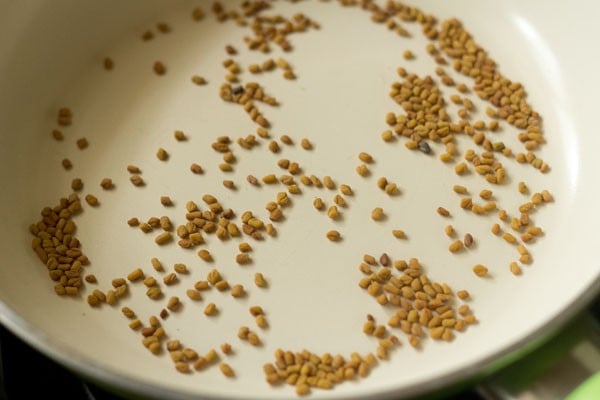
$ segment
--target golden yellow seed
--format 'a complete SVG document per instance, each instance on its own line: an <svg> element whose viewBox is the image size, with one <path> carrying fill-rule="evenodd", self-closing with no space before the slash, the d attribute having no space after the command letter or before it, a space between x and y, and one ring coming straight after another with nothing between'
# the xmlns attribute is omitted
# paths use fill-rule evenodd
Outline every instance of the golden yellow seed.
<svg viewBox="0 0 600 400"><path fill-rule="evenodd" d="M405 232L401 230L392 230L392 233L395 238L401 239L405 239L406 237Z"/></svg>
<svg viewBox="0 0 600 400"><path fill-rule="evenodd" d="M198 251L197 255L202 259L207 262L212 262L213 260L211 253L207 250L206 249L202 249Z"/></svg>
<svg viewBox="0 0 600 400"><path fill-rule="evenodd" d="M463 162L461 162L455 166L455 173L458 175L462 175L468 172L469 170L469 168L467 164Z"/></svg>
<svg viewBox="0 0 600 400"><path fill-rule="evenodd" d="M369 174L369 170L367 165L366 164L362 164L356 167L356 172L361 176L366 176Z"/></svg>
<svg viewBox="0 0 600 400"><path fill-rule="evenodd" d="M139 268L137 268L130 273L128 274L127 279L132 282L138 281L143 279L144 277L144 272ZM124 280L116 281L118 280L113 280L113 285L114 287L121 286L123 284L125 284ZM118 286L114 286L115 284L116 282Z"/></svg>
<svg viewBox="0 0 600 400"><path fill-rule="evenodd" d="M398 188L396 183L389 183L385 186L384 190L386 193L387 194L391 196L397 194L398 192Z"/></svg>
<svg viewBox="0 0 600 400"><path fill-rule="evenodd" d="M338 218L339 214L337 206L333 205L329 207L327 211L327 214L329 218L334 219Z"/></svg>
<svg viewBox="0 0 600 400"><path fill-rule="evenodd" d="M348 196L354 195L353 194L353 192L350 186L345 184L341 184L340 187L340 192L345 195Z"/></svg>
<svg viewBox="0 0 600 400"><path fill-rule="evenodd" d="M508 243L512 244L516 244L517 243L517 239L511 234L507 232L506 232L502 234L502 238Z"/></svg>
<svg viewBox="0 0 600 400"><path fill-rule="evenodd" d="M512 274L515 275L520 275L522 272L522 270L516 262L511 262L509 266L509 268Z"/></svg>
<svg viewBox="0 0 600 400"><path fill-rule="evenodd" d="M383 141L388 142L392 141L394 139L394 135L392 131L390 130L386 130L382 132L381 137Z"/></svg>
<svg viewBox="0 0 600 400"><path fill-rule="evenodd" d="M131 322L130 322L129 326L132 330L136 330L142 327L142 323L141 320L137 319L136 319Z"/></svg>
<svg viewBox="0 0 600 400"><path fill-rule="evenodd" d="M373 209L371 213L371 218L375 221L379 221L385 218L385 215L383 210L381 207L377 207Z"/></svg>
<svg viewBox="0 0 600 400"><path fill-rule="evenodd" d="M493 234L498 235L501 231L499 224L495 223L494 225L493 223L491 230Z"/></svg>
<svg viewBox="0 0 600 400"><path fill-rule="evenodd" d="M313 204L314 208L318 210L322 210L324 207L325 206L323 200L320 198L318 197L314 199Z"/></svg>
<svg viewBox="0 0 600 400"><path fill-rule="evenodd" d="M155 243L159 245L163 245L171 241L172 239L172 235L171 233L167 231L168 232L164 232L155 237Z"/></svg>
<svg viewBox="0 0 600 400"><path fill-rule="evenodd" d="M326 188L331 190L335 189L336 186L334 181L333 180L330 176L324 176L323 179L323 184Z"/></svg>
<svg viewBox="0 0 600 400"><path fill-rule="evenodd" d="M437 213L442 216L446 217L450 217L450 212L446 209L443 207L438 207L437 209Z"/></svg>
<svg viewBox="0 0 600 400"><path fill-rule="evenodd" d="M403 58L407 60L410 60L414 58L414 54L409 50L405 50L403 53Z"/></svg>
<svg viewBox="0 0 600 400"><path fill-rule="evenodd" d="M473 271L477 276L482 277L486 276L488 273L488 268L481 264L478 264L473 267Z"/></svg>
<svg viewBox="0 0 600 400"><path fill-rule="evenodd" d="M259 287L264 288L268 286L268 284L262 273L258 272L259 273L255 273L254 278L254 282L257 287Z"/></svg>
<svg viewBox="0 0 600 400"><path fill-rule="evenodd" d="M541 194L542 198L544 202L551 202L555 199L553 197L548 190L543 190Z"/></svg>
<svg viewBox="0 0 600 400"><path fill-rule="evenodd" d="M365 152L361 152L358 156L359 160L363 162L364 163L368 164L373 162L373 159L371 155Z"/></svg>
<svg viewBox="0 0 600 400"><path fill-rule="evenodd" d="M457 296L461 299L464 300L469 298L470 296L469 292L466 290L461 290L457 292Z"/></svg>
<svg viewBox="0 0 600 400"><path fill-rule="evenodd" d="M450 252L455 253L463 249L464 246L462 241L458 240L457 240L450 244L449 249Z"/></svg>
<svg viewBox="0 0 600 400"><path fill-rule="evenodd" d="M218 310L217 309L216 305L214 303L210 303L205 307L204 312L204 314L208 316L212 316L216 314Z"/></svg>
<svg viewBox="0 0 600 400"><path fill-rule="evenodd" d="M444 229L445 234L450 237L453 237L455 235L455 231L452 225L447 225Z"/></svg>
<svg viewBox="0 0 600 400"><path fill-rule="evenodd" d="M221 363L219 366L219 368L222 374L225 376L230 378L235 376L235 374L233 370L229 365L225 363Z"/></svg>
<svg viewBox="0 0 600 400"><path fill-rule="evenodd" d="M341 235L338 231L334 230L331 230L327 232L326 237L331 241L337 241L341 240Z"/></svg>
<svg viewBox="0 0 600 400"><path fill-rule="evenodd" d="M275 174L268 174L263 177L262 180L265 184L270 184L277 183L277 178Z"/></svg>
<svg viewBox="0 0 600 400"><path fill-rule="evenodd" d="M465 186L459 185L454 185L453 188L454 192L458 194L468 194L468 190Z"/></svg>

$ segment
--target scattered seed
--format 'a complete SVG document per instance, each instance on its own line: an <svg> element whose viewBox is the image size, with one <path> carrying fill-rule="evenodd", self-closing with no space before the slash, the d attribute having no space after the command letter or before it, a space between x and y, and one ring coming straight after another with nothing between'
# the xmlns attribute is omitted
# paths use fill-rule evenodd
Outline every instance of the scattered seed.
<svg viewBox="0 0 600 400"><path fill-rule="evenodd" d="M163 245L169 243L171 240L172 242L172 235L171 233L167 231L168 232L163 232L159 234L159 235L155 237L155 243L159 245Z"/></svg>
<svg viewBox="0 0 600 400"><path fill-rule="evenodd" d="M82 150L88 147L89 144L86 138L81 138L76 141L76 143L77 147Z"/></svg>
<svg viewBox="0 0 600 400"><path fill-rule="evenodd" d="M473 243L473 238L471 234L469 233L465 234L463 241L465 246L465 247L470 248Z"/></svg>
<svg viewBox="0 0 600 400"><path fill-rule="evenodd" d="M375 221L381 221L385 216L383 209L381 207L377 207L373 209L371 213L371 218Z"/></svg>
<svg viewBox="0 0 600 400"><path fill-rule="evenodd" d="M204 314L208 316L212 316L216 314L218 311L216 306L214 303L210 303L205 307L204 312Z"/></svg>
<svg viewBox="0 0 600 400"><path fill-rule="evenodd" d="M331 230L327 232L326 237L331 241L337 241L341 240L341 235L338 231L334 230Z"/></svg>
<svg viewBox="0 0 600 400"><path fill-rule="evenodd" d="M437 213L442 216L445 217L450 217L450 212L448 210L443 207L438 207L437 209Z"/></svg>
<svg viewBox="0 0 600 400"><path fill-rule="evenodd" d="M476 275L480 277L484 277L487 276L488 272L488 268L482 265L482 264L478 264L473 267L473 271Z"/></svg>
<svg viewBox="0 0 600 400"><path fill-rule="evenodd" d="M405 239L406 237L405 232L401 230L392 230L392 233L395 238L401 239Z"/></svg>
<svg viewBox="0 0 600 400"><path fill-rule="evenodd" d="M95 207L99 205L99 201L98 200L94 195L89 194L85 196L85 200L90 206Z"/></svg>
<svg viewBox="0 0 600 400"><path fill-rule="evenodd" d="M260 273L255 273L254 278L254 282L257 287L264 288L268 286L268 284L262 273L258 272Z"/></svg>

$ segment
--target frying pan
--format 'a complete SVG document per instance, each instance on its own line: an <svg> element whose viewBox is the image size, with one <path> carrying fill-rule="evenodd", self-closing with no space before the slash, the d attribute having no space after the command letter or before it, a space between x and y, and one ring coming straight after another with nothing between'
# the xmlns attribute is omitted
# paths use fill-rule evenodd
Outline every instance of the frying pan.
<svg viewBox="0 0 600 400"><path fill-rule="evenodd" d="M535 220L546 234L529 247L535 262L515 278L507 268L517 252L489 231L496 216L477 217L460 209L452 184L465 184L474 195L491 186L474 173L463 178L437 159L442 149L434 144L433 156L407 150L402 139L387 144L380 139L386 112L403 112L387 95L399 65L419 75L434 75L435 62L424 53L425 42L415 25L406 24L413 38L402 38L371 22L364 11L330 2L276 2L276 11L288 15L300 11L319 22L322 28L292 36L294 51L285 54L299 78L289 82L276 73L242 77L259 80L282 106L261 108L272 124L272 136L289 135L297 141L277 155L268 151L266 141L250 151L236 149L235 172L226 174L216 168L221 159L209 146L219 134L238 137L256 133L256 126L239 107L224 103L217 94L224 75L225 44L236 46L240 63L262 62L267 56L247 50L241 38L249 32L231 23L216 23L207 3L188 1L55 1L1 2L0 69L0 136L2 228L1 232L0 321L28 343L77 372L129 392L157 398L293 398L290 386L269 387L260 368L278 348L348 354L374 352L376 341L361 332L367 313L381 323L385 323L393 311L380 306L357 285L362 255L387 253L394 259L418 258L430 278L471 293L469 304L479 321L449 343L425 340L421 350L413 349L399 332L403 345L373 369L368 378L341 384L331 391L313 390L314 398L388 398L422 394L496 369L558 329L587 304L598 292L597 227L600 216L597 205L598 139L594 89L599 87L598 60L589 50L600 33L596 19L597 7L589 2L491 1L419 2L419 7L443 19L457 16L498 63L503 74L526 85L529 103L542 115L547 141L539 153L552 167L548 175L506 158L508 184L491 187L500 206L512 211L527 199L516 191L517 182L525 181L532 191L550 190L556 200L536 213ZM166 267L185 262L191 273L165 292L185 300L182 309L163 322L168 335L201 352L229 341L235 352L224 359L236 370L236 379L225 378L216 368L188 375L176 372L168 355L153 356L141 344L140 334L129 329L119 307L129 305L144 322L163 308L167 300L149 301L141 284L131 284L130 294L116 307L89 308L84 299L95 286L87 285L80 298L58 297L46 269L31 249L28 225L38 220L40 209L69 194L72 178L84 180L84 191L98 196L101 206L85 208L75 219L83 250L92 261L85 271L96 275L102 290L137 267L160 278L150 267L150 257L160 258ZM128 218L168 215L177 223L183 220L185 202L211 192L227 207L264 214L264 206L281 188L253 188L244 181L247 174L279 173L274 162L282 156L297 161L311 173L349 183L355 190L342 220L335 223L312 209L312 198L322 196L329 204L334 193L307 187L293 201L274 239L253 243L252 264L242 268L233 261L238 241L208 241L216 266L231 283L243 283L249 295L240 300L213 290L198 304L186 300L185 291L212 268L192 253L173 245L157 247L152 237L126 225ZM236 337L238 327L245 324L258 331L247 310L250 305L263 305L271 327L260 333L264 346L254 348ZM460 234L471 233L477 245L459 255L450 254L443 228L450 222ZM73 109L73 125L64 129L65 141L51 139L59 107ZM361 150L375 156L371 177L361 178L355 172ZM402 193L391 198L378 190L374 182L380 175L398 183ZM158 22L167 21L173 30L144 43L139 36ZM126 165L138 164L147 183L142 189L130 185ZM516 130L506 124L496 136L517 151ZM262 272L270 282L266 290L253 286L253 273ZM475 277L470 268L479 262L489 267L490 277ZM208 301L217 304L221 313L210 319L201 312ZM369 218L373 207L383 207L387 218L377 224ZM344 240L332 244L324 236L329 229L339 229ZM198 5L208 14L202 22L193 21L189 13ZM151 69L156 60L164 61L168 72L159 78ZM104 192L98 184L103 177L112 177L116 189ZM164 209L158 201L163 194L175 200L175 208ZM171 135L176 128L187 133L189 141L177 143ZM314 150L304 152L297 143L305 136L314 143ZM154 157L158 147L166 148L171 157L164 163ZM194 73L205 77L209 84L199 87L189 81ZM102 69L102 60L109 55L116 63L112 72ZM404 229L409 238L401 242L390 234L392 229ZM206 168L204 176L189 173L192 161ZM435 211L441 205L452 213L451 221L438 216ZM90 147L79 151L74 140L86 136ZM477 100L475 118L484 118L485 105ZM473 146L465 137L457 141L461 152ZM234 192L222 186L223 178L237 182ZM59 165L66 156L74 166L67 172ZM401 57L406 49L417 56L410 62ZM445 97L456 91L441 85ZM468 79L453 74L459 83Z"/></svg>

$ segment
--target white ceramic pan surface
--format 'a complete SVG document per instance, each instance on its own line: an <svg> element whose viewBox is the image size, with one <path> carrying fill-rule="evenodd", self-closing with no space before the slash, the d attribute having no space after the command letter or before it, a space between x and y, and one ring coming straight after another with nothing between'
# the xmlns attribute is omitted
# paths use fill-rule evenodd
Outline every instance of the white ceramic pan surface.
<svg viewBox="0 0 600 400"><path fill-rule="evenodd" d="M297 143L273 155L264 141L251 151L233 145L238 160L232 174L219 171L221 156L209 147L218 135L238 137L256 133L256 126L242 109L219 99L226 43L237 47L241 65L262 61L268 56L246 48L242 39L249 29L216 22L205 1L68 1L0 1L0 167L2 226L0 233L0 320L32 345L83 374L137 393L165 398L293 398L293 386L269 387L261 369L277 348L348 354L374 352L377 340L362 333L362 324L369 313L383 324L395 310L381 306L358 286L361 255L388 253L393 259L418 257L431 279L471 292L470 305L479 321L449 343L424 340L422 350L414 350L400 331L394 331L404 344L378 365L366 379L343 383L331 391L313 390L314 398L372 398L397 397L426 392L482 372L538 337L554 331L594 296L598 285L598 148L596 92L599 62L593 50L599 36L596 5L589 2L501 1L421 1L418 6L442 19L457 16L499 64L502 74L525 85L530 103L542 115L547 142L537 154L553 167L547 174L501 156L510 177L505 185L490 185L478 175L456 176L453 164L439 162L442 145L433 145L434 156L405 149L404 138L387 144L380 139L387 112L404 113L387 95L399 65L416 74L434 76L435 63L425 52L426 42L416 24L405 24L414 37L405 39L370 21L369 15L358 8L343 8L334 1L273 2L274 10L288 16L300 11L321 24L321 29L290 36L295 50L285 55L299 77L294 82L283 79L280 72L255 76L244 71L243 81L257 80L282 103L279 107L260 106L272 125L272 136L290 135ZM175 244L159 247L149 235L126 225L127 218L167 215L182 224L186 201L211 193L236 211L251 210L266 219L265 205L284 186L253 188L245 180L247 174L281 173L275 162L283 157L298 161L310 175L329 175L354 187L342 220L334 223L311 206L316 195L330 204L335 192L302 186L278 227L278 237L253 244L252 264L240 268L234 260L239 240L222 241L206 236L215 265L231 283L243 283L250 296L239 300L213 289L198 304L187 299L184 292L212 268L196 256L196 251L184 251ZM185 305L162 323L169 335L202 352L228 341L236 351L224 359L236 370L236 379L225 378L216 367L202 373L182 374L175 370L167 354L151 355L118 309L126 304L145 321L165 306L167 300L149 301L142 283L130 284L130 295L116 306L93 309L84 300L94 287L107 290L113 277L122 277L138 267L160 279L149 263L156 256L170 269L174 263L186 263L191 272L176 285L162 288L168 296L179 295ZM31 249L28 225L38 220L41 208L69 194L71 180L77 176L86 183L82 195L94 193L102 204L75 217L83 250L92 261L85 271L97 275L98 285L87 284L80 298L57 297L46 269ZM535 262L515 278L507 267L518 255L515 249L489 232L497 216L480 217L463 211L451 185L464 184L476 198L481 189L491 188L500 207L513 211L528 198L516 191L521 179L534 191L549 190L556 200L535 213L535 221L546 233L529 247ZM468 251L451 255L443 228L450 222L461 236L470 231L477 244ZM71 107L75 116L61 143L51 139L58 108ZM256 349L235 336L241 324L259 332L264 344ZM490 134L521 152L517 130L503 122L501 132ZM375 156L371 177L361 178L355 171L361 150ZM265 331L256 328L247 307L263 305L271 326ZM144 43L139 36L160 21L167 21L173 30ZM388 197L374 183L381 175L399 184L401 195ZM138 164L148 185L140 189L130 184L126 165ZM263 272L270 284L266 290L253 285L254 272ZM478 278L470 269L478 262L489 267L490 277ZM373 207L383 207L388 219L377 223L369 219ZM210 301L220 308L219 316L208 318L201 312ZM339 229L344 240L334 244L324 237L329 229ZM155 60L164 61L168 72L159 78L151 69ZM117 184L113 191L103 191L98 184L106 176ZM197 5L208 14L197 23L189 15ZM201 164L207 173L194 176L188 169L192 161ZM169 161L161 162L154 155L160 146L170 151ZM197 87L189 80L194 73L205 77L209 84ZM486 119L484 103L476 99L477 112L472 119ZM163 208L158 200L164 194L175 200L175 207ZM305 152L298 144L303 136L311 140L315 149ZM172 131L179 129L187 133L189 141L175 142ZM460 152L475 146L467 137L457 140ZM234 179L239 189L233 192L222 186L222 179ZM391 235L391 229L404 229L409 240L398 240ZM454 216L449 220L435 213L438 206L445 206ZM86 136L90 147L79 151L74 141ZM109 73L101 65L107 55L116 63ZM60 167L65 156L75 165L69 172ZM417 57L409 62L401 55L411 49ZM457 90L440 85L447 98ZM458 82L472 83L447 68ZM454 121L458 107L448 107Z"/></svg>

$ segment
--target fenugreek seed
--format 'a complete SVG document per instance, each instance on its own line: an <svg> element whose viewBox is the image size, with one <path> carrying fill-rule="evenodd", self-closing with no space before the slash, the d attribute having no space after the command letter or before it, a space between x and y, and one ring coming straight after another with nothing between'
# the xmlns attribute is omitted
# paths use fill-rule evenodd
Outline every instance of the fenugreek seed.
<svg viewBox="0 0 600 400"><path fill-rule="evenodd" d="M138 281L143 279L144 277L144 272L139 268L138 268L133 271L127 275L127 279L132 282ZM116 284L115 280L113 280L113 286ZM124 283L118 282L119 283L118 287L119 286Z"/></svg>
<svg viewBox="0 0 600 400"><path fill-rule="evenodd" d="M217 309L216 305L214 303L210 303L205 307L204 312L204 314L208 316L212 316L216 314L218 310Z"/></svg>
<svg viewBox="0 0 600 400"><path fill-rule="evenodd" d="M105 190L109 190L113 188L114 188L114 184L111 178L103 178L100 183L100 186Z"/></svg>
<svg viewBox="0 0 600 400"><path fill-rule="evenodd" d="M371 155L365 152L361 152L358 156L359 160L367 164L372 163L373 161L373 159Z"/></svg>
<svg viewBox="0 0 600 400"><path fill-rule="evenodd" d="M86 282L91 283L95 283L97 282L97 278L93 274L89 274L85 276L85 278Z"/></svg>
<svg viewBox="0 0 600 400"><path fill-rule="evenodd" d="M136 330L142 327L142 323L141 320L137 319L134 319L129 325L129 326L132 330Z"/></svg>
<svg viewBox="0 0 600 400"><path fill-rule="evenodd" d="M83 189L83 181L79 178L74 178L71 183L71 186L72 190L77 191L79 191Z"/></svg>
<svg viewBox="0 0 600 400"><path fill-rule="evenodd" d="M493 234L497 235L499 234L501 230L499 224L498 225L497 223L492 226L491 230Z"/></svg>
<svg viewBox="0 0 600 400"><path fill-rule="evenodd" d="M328 208L327 214L329 218L334 219L338 218L339 214L337 206L333 205Z"/></svg>
<svg viewBox="0 0 600 400"><path fill-rule="evenodd" d="M553 197L548 190L543 190L541 194L542 198L544 202L551 202L554 200Z"/></svg>
<svg viewBox="0 0 600 400"><path fill-rule="evenodd" d="M473 267L473 271L477 276L482 277L486 276L488 273L488 268L487 268L481 264L478 264Z"/></svg>
<svg viewBox="0 0 600 400"><path fill-rule="evenodd" d="M85 196L85 199L88 204L93 207L95 207L99 205L99 201L98 200L94 195L89 194Z"/></svg>
<svg viewBox="0 0 600 400"><path fill-rule="evenodd" d="M199 250L197 254L200 258L207 262L212 262L213 260L213 258L211 254L208 250L204 249L200 250Z"/></svg>
<svg viewBox="0 0 600 400"><path fill-rule="evenodd" d="M261 343L260 339L257 334L253 332L249 332L247 336L247 339L250 344L254 346L258 346L262 344Z"/></svg>
<svg viewBox="0 0 600 400"><path fill-rule="evenodd" d="M405 50L403 53L403 58L407 60L410 60L414 58L414 54L409 50Z"/></svg>
<svg viewBox="0 0 600 400"><path fill-rule="evenodd" d="M222 374L227 377L231 378L235 376L235 374L233 370L229 365L225 363L221 363L219 366L219 368Z"/></svg>
<svg viewBox="0 0 600 400"><path fill-rule="evenodd" d="M401 230L392 230L392 233L395 238L402 239L406 238L405 232Z"/></svg>
<svg viewBox="0 0 600 400"><path fill-rule="evenodd" d="M257 287L264 288L268 286L268 284L262 273L258 272L260 273L255 273L254 278L254 282Z"/></svg>
<svg viewBox="0 0 600 400"><path fill-rule="evenodd" d="M370 172L367 165L366 164L362 164L356 167L356 171L359 175L364 177L365 176L369 175Z"/></svg>
<svg viewBox="0 0 600 400"><path fill-rule="evenodd" d="M350 186L345 184L341 184L340 187L340 192L345 195L348 196L354 195L353 194L353 192Z"/></svg>
<svg viewBox="0 0 600 400"><path fill-rule="evenodd" d="M312 143L307 139L305 138L304 137L301 141L301 147L306 150L311 150L313 147Z"/></svg>
<svg viewBox="0 0 600 400"><path fill-rule="evenodd" d="M455 173L458 175L462 175L468 172L469 170L469 168L467 164L463 162L461 162L455 166Z"/></svg>
<svg viewBox="0 0 600 400"><path fill-rule="evenodd" d="M64 139L64 135L63 135L62 131L55 129L51 131L51 133L54 139L58 141L62 141Z"/></svg>
<svg viewBox="0 0 600 400"><path fill-rule="evenodd" d="M472 235L469 233L465 234L463 241L465 246L465 247L470 248L474 241Z"/></svg>
<svg viewBox="0 0 600 400"><path fill-rule="evenodd" d="M517 239L511 234L507 232L506 232L502 234L502 238L508 243L512 244L516 244L517 243Z"/></svg>
<svg viewBox="0 0 600 400"><path fill-rule="evenodd" d="M247 179L248 183L252 184L250 185L255 185L255 186L259 185L259 181L258 180L255 176L251 175L248 175L246 179Z"/></svg>
<svg viewBox="0 0 600 400"><path fill-rule="evenodd" d="M453 237L455 235L455 231L452 225L447 225L444 229L445 234L450 237Z"/></svg>
<svg viewBox="0 0 600 400"><path fill-rule="evenodd" d="M388 195L392 196L398 193L398 188L396 183L389 183L385 186L384 190Z"/></svg>
<svg viewBox="0 0 600 400"><path fill-rule="evenodd" d="M178 297L174 296L172 297L170 297L167 304L167 309L169 309L171 311L176 311L180 306L180 301Z"/></svg>
<svg viewBox="0 0 600 400"><path fill-rule="evenodd" d="M166 285L172 285L178 282L178 278L176 274L174 273L169 273L163 277L163 281L165 284Z"/></svg>
<svg viewBox="0 0 600 400"><path fill-rule="evenodd" d="M326 237L331 241L337 241L341 240L341 235L338 231L334 230L331 230L327 232Z"/></svg>
<svg viewBox="0 0 600 400"><path fill-rule="evenodd" d="M190 166L190 171L195 174L201 174L204 172L202 167L196 163L192 163Z"/></svg>
<svg viewBox="0 0 600 400"><path fill-rule="evenodd" d="M377 207L373 209L371 213L371 218L375 221L380 221L385 218L385 215L383 210L381 207Z"/></svg>
<svg viewBox="0 0 600 400"><path fill-rule="evenodd" d="M130 180L134 186L144 186L145 184L144 180L143 179L140 175L132 175L130 178Z"/></svg>
<svg viewBox="0 0 600 400"><path fill-rule="evenodd" d="M245 294L244 288L242 285L238 284L236 285L234 285L231 289L231 295L236 298L243 297Z"/></svg>
<svg viewBox="0 0 600 400"><path fill-rule="evenodd" d="M393 132L390 130L386 130L381 133L381 137L383 141L388 142L389 142L395 139Z"/></svg>
<svg viewBox="0 0 600 400"><path fill-rule="evenodd" d="M164 232L155 237L155 243L159 245L163 245L169 243L171 240L172 242L172 235L170 232L166 231L167 232Z"/></svg>
<svg viewBox="0 0 600 400"><path fill-rule="evenodd" d="M522 270L516 262L511 262L509 266L509 268L512 274L515 275L520 275L522 272Z"/></svg>
<svg viewBox="0 0 600 400"><path fill-rule="evenodd" d="M160 61L156 61L155 63L154 61L153 68L154 72L158 75L163 75L166 73L166 69L165 65L161 62Z"/></svg>
<svg viewBox="0 0 600 400"><path fill-rule="evenodd" d="M81 138L76 141L76 143L77 147L82 150L88 147L89 144L86 138Z"/></svg>
<svg viewBox="0 0 600 400"><path fill-rule="evenodd" d="M463 249L464 246L462 241L458 240L457 240L450 244L449 249L450 252L454 253L458 252Z"/></svg>
<svg viewBox="0 0 600 400"><path fill-rule="evenodd" d="M438 207L437 209L437 213L442 216L444 217L448 217L450 216L450 212L446 209L443 207Z"/></svg>
<svg viewBox="0 0 600 400"><path fill-rule="evenodd" d="M470 296L469 292L465 290L461 290L457 292L457 295L460 299L465 300L469 298Z"/></svg>
<svg viewBox="0 0 600 400"><path fill-rule="evenodd" d="M268 174L270 175L265 175L262 179L263 183L268 184L278 183L277 182L277 178L275 174Z"/></svg>

